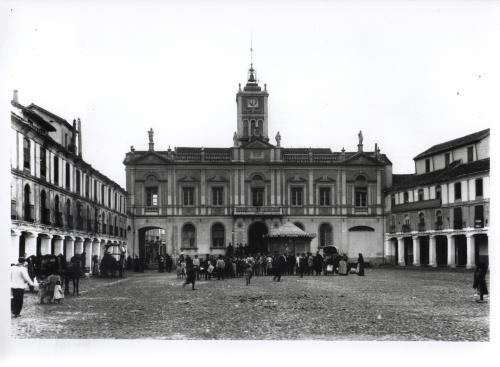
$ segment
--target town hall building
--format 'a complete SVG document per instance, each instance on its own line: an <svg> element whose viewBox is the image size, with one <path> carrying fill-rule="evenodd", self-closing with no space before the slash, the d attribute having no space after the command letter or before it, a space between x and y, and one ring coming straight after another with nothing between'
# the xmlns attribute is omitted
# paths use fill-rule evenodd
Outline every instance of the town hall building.
<svg viewBox="0 0 500 367"><path fill-rule="evenodd" d="M132 147L125 157L127 202L131 238L127 241L129 255L146 258L146 240L149 230L162 231L162 251L174 256L181 254L222 254L230 243L234 246L247 246L250 252L268 252L266 236L273 229L290 222L313 238L307 251L315 252L329 245L353 258L361 252L369 262L384 263L385 253L384 241L385 227L384 191L392 185L392 164L376 145L372 151L364 151L362 132L358 132L357 149L334 151L329 148L294 148L282 143L279 131L271 141L268 113L269 92L266 85L260 86L253 65L249 69L246 85L240 86L236 94L236 129L231 146L213 148L193 147L181 147L165 150L155 150L153 130L149 130L149 145L147 150L136 150ZM289 253L299 249L288 246ZM168 145L168 141L162 141L163 147Z"/></svg>

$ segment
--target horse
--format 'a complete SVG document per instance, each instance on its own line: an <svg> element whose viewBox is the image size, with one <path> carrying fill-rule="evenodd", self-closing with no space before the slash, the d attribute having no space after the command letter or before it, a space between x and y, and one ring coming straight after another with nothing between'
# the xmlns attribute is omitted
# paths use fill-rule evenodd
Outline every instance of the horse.
<svg viewBox="0 0 500 367"><path fill-rule="evenodd" d="M103 256L100 265L100 271L102 276L111 277L115 276L115 272L118 272L119 278L123 277L124 269L124 264L125 258L124 254L120 254L120 260L116 260L110 253L106 252Z"/></svg>
<svg viewBox="0 0 500 367"><path fill-rule="evenodd" d="M80 256L76 255L70 259L70 262L66 266L66 267L63 271L64 283L65 289L64 291L65 295L69 295L69 283L71 279L73 286L73 295L79 295L79 281L82 274L82 268Z"/></svg>

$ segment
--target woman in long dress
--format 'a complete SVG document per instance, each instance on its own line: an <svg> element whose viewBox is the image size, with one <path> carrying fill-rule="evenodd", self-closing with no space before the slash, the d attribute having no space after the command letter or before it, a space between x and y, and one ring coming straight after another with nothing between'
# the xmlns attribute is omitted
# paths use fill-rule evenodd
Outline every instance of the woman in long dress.
<svg viewBox="0 0 500 367"><path fill-rule="evenodd" d="M347 258L345 255L340 259L339 263L338 270L339 275L348 275L347 262Z"/></svg>
<svg viewBox="0 0 500 367"><path fill-rule="evenodd" d="M364 276L364 261L363 257L361 253L359 253L358 256L358 267L357 272L358 276Z"/></svg>

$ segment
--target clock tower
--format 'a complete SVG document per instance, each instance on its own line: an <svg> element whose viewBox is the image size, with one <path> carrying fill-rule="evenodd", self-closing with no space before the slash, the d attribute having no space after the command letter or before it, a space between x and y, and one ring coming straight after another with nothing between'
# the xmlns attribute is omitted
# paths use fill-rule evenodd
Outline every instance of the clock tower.
<svg viewBox="0 0 500 367"><path fill-rule="evenodd" d="M259 86L255 70L252 63L248 73L248 79L246 84L241 90L241 84L236 96L237 108L237 141L239 146L252 139L259 137L267 142L269 140L268 135L268 94L264 83L264 90Z"/></svg>

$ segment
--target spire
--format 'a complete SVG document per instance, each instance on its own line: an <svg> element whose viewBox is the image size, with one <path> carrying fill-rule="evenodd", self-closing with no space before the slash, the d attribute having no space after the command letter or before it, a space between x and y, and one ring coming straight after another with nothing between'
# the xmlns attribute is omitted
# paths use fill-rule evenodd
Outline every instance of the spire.
<svg viewBox="0 0 500 367"><path fill-rule="evenodd" d="M248 80L247 85L251 85L256 86L258 85L258 82L256 76L256 72L254 68L253 67L253 34L251 34L250 54L251 60L250 68L248 74Z"/></svg>

